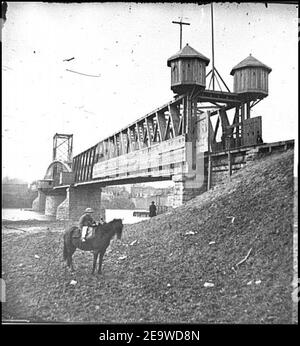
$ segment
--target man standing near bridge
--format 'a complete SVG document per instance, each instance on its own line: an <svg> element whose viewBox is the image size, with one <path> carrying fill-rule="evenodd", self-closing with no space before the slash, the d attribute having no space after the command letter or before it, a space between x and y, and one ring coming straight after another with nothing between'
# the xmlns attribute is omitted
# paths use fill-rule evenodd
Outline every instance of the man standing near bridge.
<svg viewBox="0 0 300 346"><path fill-rule="evenodd" d="M152 217L156 216L157 215L156 208L154 201L153 200L149 208L149 216Z"/></svg>

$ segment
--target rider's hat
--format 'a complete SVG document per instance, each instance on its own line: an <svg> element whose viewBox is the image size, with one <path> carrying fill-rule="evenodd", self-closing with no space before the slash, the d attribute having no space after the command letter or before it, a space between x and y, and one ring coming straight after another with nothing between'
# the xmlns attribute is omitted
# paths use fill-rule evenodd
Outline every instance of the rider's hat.
<svg viewBox="0 0 300 346"><path fill-rule="evenodd" d="M92 213L95 211L91 208L86 208L85 211L85 213Z"/></svg>

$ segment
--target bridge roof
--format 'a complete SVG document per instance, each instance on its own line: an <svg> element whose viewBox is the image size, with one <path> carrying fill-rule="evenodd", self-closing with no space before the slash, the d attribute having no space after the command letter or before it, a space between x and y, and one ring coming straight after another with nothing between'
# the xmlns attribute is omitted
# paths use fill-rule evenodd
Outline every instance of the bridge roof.
<svg viewBox="0 0 300 346"><path fill-rule="evenodd" d="M210 61L210 59L209 59L187 44L186 45L186 46L179 51L168 59L167 62L167 64L170 68L170 62L173 60L181 58L197 58L201 60L205 61L206 65L208 65Z"/></svg>
<svg viewBox="0 0 300 346"><path fill-rule="evenodd" d="M269 71L270 73L272 70L272 69L255 58L250 54L247 58L243 60L238 64L234 67L232 69L230 73L232 76L234 73L234 71L240 69L250 67L262 67Z"/></svg>

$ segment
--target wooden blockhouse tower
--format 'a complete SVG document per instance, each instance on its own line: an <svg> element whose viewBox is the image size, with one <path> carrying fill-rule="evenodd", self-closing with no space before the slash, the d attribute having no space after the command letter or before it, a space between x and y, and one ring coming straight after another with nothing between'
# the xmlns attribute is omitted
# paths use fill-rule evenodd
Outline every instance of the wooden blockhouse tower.
<svg viewBox="0 0 300 346"><path fill-rule="evenodd" d="M233 91L239 94L246 99L250 99L261 98L268 96L268 76L272 69L255 58L250 54L249 56L234 67L232 69L230 73L234 78Z"/></svg>
<svg viewBox="0 0 300 346"><path fill-rule="evenodd" d="M185 93L188 90L195 86L205 89L206 85L206 66L208 65L210 60L206 57L187 44L186 46L174 55L167 60L167 64L171 69L171 88L174 93L181 94Z"/></svg>
<svg viewBox="0 0 300 346"><path fill-rule="evenodd" d="M233 92L231 92L218 72L213 65L210 73L205 72L210 60L186 43L186 46L168 59L167 64L171 69L171 89L177 96L186 95L188 108L189 110L196 106L197 112L191 111L187 113L187 134L193 132L193 124L198 120L194 119L196 113L199 114L207 109L210 113L210 117L217 115L217 121L214 129L210 130L212 139L210 146L210 151L226 150L243 146L255 145L262 142L262 120L260 116L252 118L250 113L252 108L259 102L268 95L268 77L272 69L252 56L251 54L245 59L231 69L230 74L234 77L233 84ZM235 109L235 113L232 125L229 121L227 113L230 109ZM214 78L218 83L220 91L215 90L213 82L213 90L210 89L211 82ZM218 131L221 132L221 143L216 140ZM222 90L218 79L219 77L225 87L226 91ZM208 84L206 80L211 73L211 79Z"/></svg>

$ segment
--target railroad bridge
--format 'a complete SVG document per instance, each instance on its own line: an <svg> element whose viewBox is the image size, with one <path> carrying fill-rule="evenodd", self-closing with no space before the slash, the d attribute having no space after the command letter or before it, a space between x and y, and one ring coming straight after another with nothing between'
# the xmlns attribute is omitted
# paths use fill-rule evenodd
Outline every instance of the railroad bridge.
<svg viewBox="0 0 300 346"><path fill-rule="evenodd" d="M248 154L257 151L283 150L294 145L293 141L263 144L262 121L261 116L251 117L251 111L256 104L268 96L268 78L271 68L262 63L251 55L230 70L233 77L233 91L232 93L214 66L210 72L205 73L210 60L187 44L184 48L168 59L167 64L171 70L171 88L175 95L172 100L121 129L72 158L73 135L55 134L53 142L53 159L46 172L44 179L40 180L38 185L39 191L38 197L34 202L33 208L49 215L55 215L57 219L77 219L86 207L93 207L97 213L96 217L100 217L101 195L101 188L112 185L172 180L174 184L174 192L173 207L178 206L216 185L221 177L231 174L246 164ZM221 90L215 90L216 82Z"/></svg>

